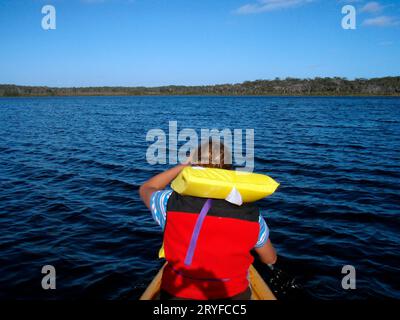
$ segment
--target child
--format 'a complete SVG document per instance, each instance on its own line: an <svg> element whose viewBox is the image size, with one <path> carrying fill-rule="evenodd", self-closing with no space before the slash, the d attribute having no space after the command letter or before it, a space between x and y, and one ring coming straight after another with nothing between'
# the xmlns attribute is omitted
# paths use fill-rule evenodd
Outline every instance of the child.
<svg viewBox="0 0 400 320"><path fill-rule="evenodd" d="M250 252L253 248L260 257L261 261L267 264L274 264L277 258L275 250L268 238L269 230L255 203L243 203L240 207L223 200L215 199L209 200L202 198L181 195L171 190L164 190L169 183L177 176L186 165L177 166L155 176L143 184L139 190L142 200L151 211L154 218L164 231L164 243L167 265L164 269L161 286L161 299L192 299L196 300L215 299L248 300L251 296L247 275L248 269L254 260ZM208 148L203 146L196 151L193 157L195 165L212 168L232 169L231 165L226 161L228 152L223 144L216 145L209 141ZM202 210L206 210L206 215L199 234L195 249L191 248L191 241L197 219Z"/></svg>

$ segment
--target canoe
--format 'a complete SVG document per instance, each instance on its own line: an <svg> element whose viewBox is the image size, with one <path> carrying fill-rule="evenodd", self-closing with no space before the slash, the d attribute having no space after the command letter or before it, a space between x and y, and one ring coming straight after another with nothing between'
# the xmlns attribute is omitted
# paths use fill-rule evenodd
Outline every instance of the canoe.
<svg viewBox="0 0 400 320"><path fill-rule="evenodd" d="M252 264L249 269L249 281L252 292L251 300L276 300L276 298L268 286L254 267ZM166 264L164 265L157 274L147 288L140 298L140 300L154 300L158 299L159 295L162 276L163 270Z"/></svg>

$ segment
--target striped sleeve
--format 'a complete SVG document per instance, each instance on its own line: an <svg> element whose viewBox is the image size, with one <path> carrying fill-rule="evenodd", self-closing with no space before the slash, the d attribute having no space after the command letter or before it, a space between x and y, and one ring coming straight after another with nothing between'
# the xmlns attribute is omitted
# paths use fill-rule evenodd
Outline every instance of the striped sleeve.
<svg viewBox="0 0 400 320"><path fill-rule="evenodd" d="M263 217L260 214L259 219L259 221L260 229L257 244L256 242L255 248L259 248L265 245L265 244L268 240L269 236L269 229Z"/></svg>
<svg viewBox="0 0 400 320"><path fill-rule="evenodd" d="M153 218L162 229L164 230L166 219L167 206L168 200L171 194L172 194L172 190L164 190L160 191L157 191L152 194L150 201L150 208Z"/></svg>

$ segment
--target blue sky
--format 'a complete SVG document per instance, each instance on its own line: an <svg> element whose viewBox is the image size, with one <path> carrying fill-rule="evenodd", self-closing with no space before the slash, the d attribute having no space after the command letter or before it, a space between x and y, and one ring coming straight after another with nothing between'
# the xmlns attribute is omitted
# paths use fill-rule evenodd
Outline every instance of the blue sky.
<svg viewBox="0 0 400 320"><path fill-rule="evenodd" d="M25 85L70 86L152 86L174 84L191 85L240 82L250 80L289 77L341 76L349 78L391 76L400 75L400 2L396 0L367 1L363 0L191 0L0 0L0 83L9 83ZM357 30L345 30L341 28L342 6L352 4L357 10ZM43 30L41 26L42 15L41 10L46 3L56 7L56 30Z"/></svg>

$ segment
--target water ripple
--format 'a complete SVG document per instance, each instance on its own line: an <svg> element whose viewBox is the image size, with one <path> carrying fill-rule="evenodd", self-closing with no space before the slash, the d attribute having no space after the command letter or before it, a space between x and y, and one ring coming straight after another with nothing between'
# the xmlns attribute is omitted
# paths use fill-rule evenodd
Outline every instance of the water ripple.
<svg viewBox="0 0 400 320"><path fill-rule="evenodd" d="M400 100L393 98L173 97L68 97L64 98L0 98L0 253L0 298L43 299L109 298L114 299L137 299L162 263L155 258L163 236L139 198L138 189L142 181L163 170L165 166L149 166L145 160L147 130L160 128L168 132L168 121L178 121L179 128L228 128L255 128L255 159L256 171L270 174L282 184L275 195L260 202L284 269L300 281L305 295L320 299L400 298L398 251L400 222L398 216L400 209L399 186L400 172ZM57 269L57 290L51 293L40 288L41 266L52 263ZM357 269L357 290L351 292L341 289L341 267L352 263Z"/></svg>

